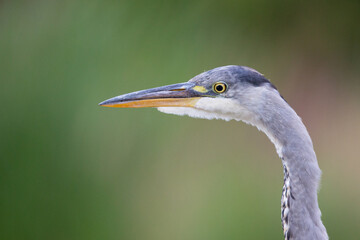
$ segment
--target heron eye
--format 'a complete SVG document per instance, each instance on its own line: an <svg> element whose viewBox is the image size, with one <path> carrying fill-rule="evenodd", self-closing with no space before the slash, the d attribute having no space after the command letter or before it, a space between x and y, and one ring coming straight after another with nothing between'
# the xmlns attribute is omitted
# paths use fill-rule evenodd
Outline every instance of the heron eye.
<svg viewBox="0 0 360 240"><path fill-rule="evenodd" d="M222 82L217 82L219 83L215 83L213 86L213 90L218 93L222 93L226 91L227 87L227 85L226 84Z"/></svg>

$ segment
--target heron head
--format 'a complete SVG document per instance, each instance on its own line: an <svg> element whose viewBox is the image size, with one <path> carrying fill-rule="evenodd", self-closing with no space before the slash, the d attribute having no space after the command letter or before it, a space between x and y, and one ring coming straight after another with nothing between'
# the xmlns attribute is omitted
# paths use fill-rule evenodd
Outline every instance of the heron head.
<svg viewBox="0 0 360 240"><path fill-rule="evenodd" d="M260 103L264 101L264 93L270 91L276 91L276 88L260 73L250 68L241 66L235 66L231 65L217 68L207 71L196 76L187 82L139 91L118 96L102 102L98 105L109 107L131 108L156 107L161 111L167 113L181 115L187 115L192 117L212 119L214 118L228 120L234 119L239 120L252 121L248 118L254 118L254 110Z"/></svg>

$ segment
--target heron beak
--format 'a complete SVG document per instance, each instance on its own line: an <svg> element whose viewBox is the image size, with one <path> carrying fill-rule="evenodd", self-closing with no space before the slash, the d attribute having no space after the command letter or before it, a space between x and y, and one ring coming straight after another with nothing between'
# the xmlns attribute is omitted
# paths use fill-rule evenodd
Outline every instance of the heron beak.
<svg viewBox="0 0 360 240"><path fill-rule="evenodd" d="M194 107L196 103L204 94L204 87L197 86L193 83L182 83L149 89L126 94L115 97L104 101L98 104L101 106L109 107L130 108L158 107Z"/></svg>

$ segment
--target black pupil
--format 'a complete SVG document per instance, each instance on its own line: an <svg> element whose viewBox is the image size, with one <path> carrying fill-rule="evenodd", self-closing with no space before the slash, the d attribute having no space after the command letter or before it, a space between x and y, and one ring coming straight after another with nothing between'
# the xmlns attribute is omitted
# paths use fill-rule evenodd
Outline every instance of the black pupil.
<svg viewBox="0 0 360 240"><path fill-rule="evenodd" d="M218 85L217 84L216 89L218 92L222 92L224 88L222 85Z"/></svg>

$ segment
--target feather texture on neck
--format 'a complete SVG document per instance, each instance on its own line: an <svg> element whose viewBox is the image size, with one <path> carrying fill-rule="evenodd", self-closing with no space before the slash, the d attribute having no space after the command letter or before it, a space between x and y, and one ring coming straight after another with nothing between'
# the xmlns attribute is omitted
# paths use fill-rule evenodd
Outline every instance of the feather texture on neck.
<svg viewBox="0 0 360 240"><path fill-rule="evenodd" d="M316 157L311 139L305 127L300 118L290 106L285 102L276 89L265 87L260 87L248 92L242 100L241 96L236 100L229 98L201 98L196 104L194 108L172 107L161 107L157 110L166 113L180 115L186 115L195 118L233 120L242 121L248 124L255 126L266 134L275 146L279 156L283 161L287 176L287 186L292 195L291 204L286 211L287 224L284 227L285 236L289 239L309 239L320 240L329 239L326 230L321 220L321 214L317 200L317 193L321 172Z"/></svg>

